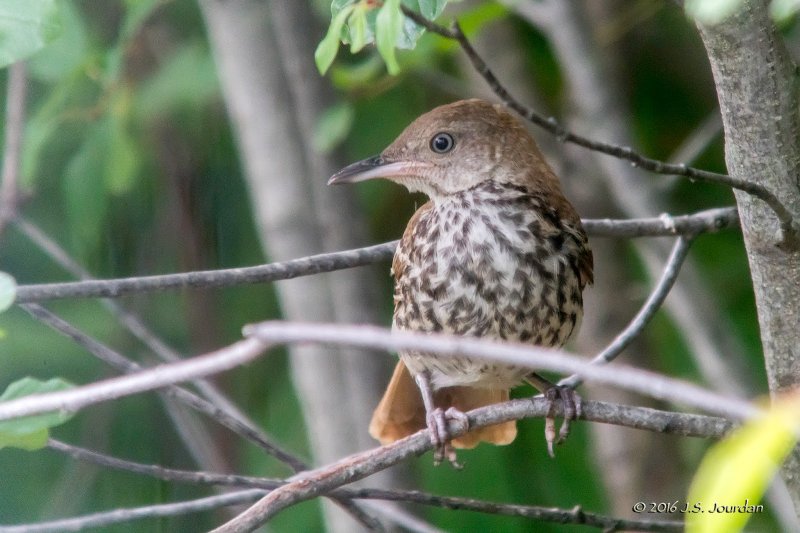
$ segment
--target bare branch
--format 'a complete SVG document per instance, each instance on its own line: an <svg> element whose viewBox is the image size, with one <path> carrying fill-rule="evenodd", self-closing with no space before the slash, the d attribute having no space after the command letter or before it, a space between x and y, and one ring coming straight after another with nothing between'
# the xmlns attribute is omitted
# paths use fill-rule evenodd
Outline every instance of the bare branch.
<svg viewBox="0 0 800 533"><path fill-rule="evenodd" d="M24 285L17 287L17 303L26 303L68 298L113 298L128 294L188 288L215 288L276 281L367 265L391 259L398 241L356 249L322 254L259 266L106 280L92 280L77 282ZM738 222L735 208L715 208L693 214L672 217L668 215L652 218L614 220L610 219L588 219L583 221L586 232L595 237L617 237L624 238L650 236L672 236L716 231L736 226Z"/></svg>
<svg viewBox="0 0 800 533"><path fill-rule="evenodd" d="M592 359L591 364L606 364L615 358L636 339L659 309L668 295L676 280L682 265L687 256L693 237L682 236L677 239L663 272L661 278L643 306L627 327L601 352ZM573 388L579 385L582 381L579 377L574 375L559 382L560 385L568 386Z"/></svg>
<svg viewBox="0 0 800 533"><path fill-rule="evenodd" d="M583 219L583 225L588 234L593 237L631 238L688 235L715 232L727 228L738 227L738 215L735 207L725 207L705 210L689 215L673 216L666 214L653 218L629 219Z"/></svg>
<svg viewBox="0 0 800 533"><path fill-rule="evenodd" d="M0 526L0 533L38 533L68 531L80 531L92 528L97 528L147 518L159 518L182 515L217 509L222 507L245 504L253 501L263 496L263 491L259 489L245 490L176 503L159 504L128 509L120 509L77 517L33 524L28 524L12 526L6 525Z"/></svg>
<svg viewBox="0 0 800 533"><path fill-rule="evenodd" d="M250 531L263 524L282 510L297 503L325 494L344 485L363 478L413 456L419 455L432 448L427 429L392 444L345 458L331 465L312 471L293 476L288 483L272 491L246 511L227 523L214 530L215 533L225 533ZM469 428L481 427L517 418L521 412L535 411L538 416L546 416L549 406L542 397L525 400L515 400L474 410L467 413L469 420ZM583 416L590 420L607 409L627 411L628 407L598 402L585 402L586 411ZM515 506L502 505L503 511L498 511L499 504L482 503L478 507L485 512L499 512L503 514L517 514L512 510ZM545 515L556 521L556 516L565 517L563 510L552 514L539 514L531 508L526 508L530 514L521 515L544 519ZM731 428L730 421L715 419L719 423L720 435ZM614 529L614 525L592 522L573 522L574 518L568 518L568 523L581 523ZM464 432L465 427L453 424L449 428L454 437ZM653 420L648 412L640 420ZM439 503L447 502L448 498L442 498ZM705 419L702 424L712 419L701 417ZM403 499L403 494L395 499ZM638 411L643 408L632 408ZM678 524L670 524L670 528ZM348 491L342 494L352 494Z"/></svg>
<svg viewBox="0 0 800 533"><path fill-rule="evenodd" d="M436 496L415 491L399 491L376 489L338 490L342 493L352 493L354 498L407 502L458 510L464 510L489 514L524 517L537 520L565 524L579 524L601 528L605 531L624 530L651 531L681 531L684 523L678 521L640 520L621 519L584 511L579 507L568 509L495 503L466 498ZM185 502L147 506L131 509L124 509L35 524L0 526L2 533L39 533L55 531L75 531L121 523L147 518L161 518L217 509L221 507L245 504L264 496L264 490L250 489Z"/></svg>
<svg viewBox="0 0 800 533"><path fill-rule="evenodd" d="M113 298L127 294L190 288L214 288L277 281L360 266L390 259L398 241L341 252L320 254L293 260L252 267L190 272L186 273L126 278L114 280L101 280L20 286L17 292L17 304L55 299L72 298L103 297Z"/></svg>
<svg viewBox="0 0 800 533"><path fill-rule="evenodd" d="M467 356L544 371L579 374L582 378L638 392L649 397L683 404L735 419L751 418L761 411L749 402L729 396L714 393L690 383L627 366L594 366L579 357L560 351L531 346L438 334L426 334L404 331L393 331L373 326L348 326L337 324L305 324L274 321L247 326L244 332L249 338L212 352L179 362L168 364L62 391L20 398L0 404L0 420L4 420L53 411L75 412L90 405L139 393L222 372L254 360L269 346L299 342L313 342L396 351L409 350L434 353L446 357Z"/></svg>
<svg viewBox="0 0 800 533"><path fill-rule="evenodd" d="M629 161L633 165L655 173L682 176L701 181L723 184L745 192L764 201L773 211L779 220L782 234L779 247L789 250L798 249L800 245L800 227L795 221L792 212L767 188L756 182L719 173L699 169L682 164L673 164L643 156L631 148L593 140L565 130L553 117L546 118L516 100L500 82L466 37L456 21L450 29L444 28L406 7L400 6L405 16L432 32L449 39L457 41L477 72L481 75L500 100L527 120L552 134L561 142L570 142L589 149Z"/></svg>
<svg viewBox="0 0 800 533"><path fill-rule="evenodd" d="M457 510L466 510L485 513L525 517L545 521L551 521L559 523L578 523L611 529L632 529L644 531L660 531L662 526L668 530L682 527L681 522L653 521L626 521L582 511L504 504L464 498L445 497L417 491L368 488L340 488L330 492L329 496L351 499L372 499L413 503ZM169 469L158 465L150 465L128 461L50 439L48 446L52 449L94 464L155 477L166 481L257 488L272 490L285 484L285 480ZM603 402L591 402L599 405Z"/></svg>

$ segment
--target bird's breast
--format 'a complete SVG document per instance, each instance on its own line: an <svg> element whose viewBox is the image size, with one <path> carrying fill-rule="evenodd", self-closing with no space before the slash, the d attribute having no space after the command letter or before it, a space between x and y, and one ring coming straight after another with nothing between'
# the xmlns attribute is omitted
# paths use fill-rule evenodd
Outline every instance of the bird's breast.
<svg viewBox="0 0 800 533"><path fill-rule="evenodd" d="M546 346L561 346L574 330L582 314L582 298L577 265L581 245L562 226L563 222L551 213L540 197L515 189L504 189L493 185L487 189L479 188L443 199L413 218L396 252L394 272L396 282L394 328L420 331L439 331L461 335L503 339ZM495 374L494 381L503 380L518 381L523 377L518 369L488 367L479 361L460 360L468 374L483 376ZM423 354L402 354L413 373L415 364L430 367L433 362ZM437 360L436 367L446 363Z"/></svg>

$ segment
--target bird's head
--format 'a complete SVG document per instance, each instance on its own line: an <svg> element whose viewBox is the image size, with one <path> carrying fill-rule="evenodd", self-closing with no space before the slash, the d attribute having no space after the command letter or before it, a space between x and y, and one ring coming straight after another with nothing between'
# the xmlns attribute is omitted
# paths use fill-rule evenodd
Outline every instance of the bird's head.
<svg viewBox="0 0 800 533"><path fill-rule="evenodd" d="M470 189L488 180L498 183L550 189L558 184L554 174L543 158L534 140L521 124L502 106L475 99L471 99L440 106L417 118L381 154L349 165L332 176L327 184L351 183L377 178L385 178L403 185L412 192L420 191L435 200Z"/></svg>

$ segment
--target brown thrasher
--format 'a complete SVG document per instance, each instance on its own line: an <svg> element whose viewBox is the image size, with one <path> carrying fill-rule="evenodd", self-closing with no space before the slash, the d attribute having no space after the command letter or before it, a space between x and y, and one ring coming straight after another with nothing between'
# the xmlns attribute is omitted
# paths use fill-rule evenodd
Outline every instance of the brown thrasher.
<svg viewBox="0 0 800 533"><path fill-rule="evenodd" d="M393 328L424 332L437 332L559 347L577 330L582 314L582 289L593 280L593 258L579 216L560 190L559 181L527 131L504 107L473 99L441 106L417 118L380 155L349 165L331 177L328 184L349 183L384 177L431 198L410 219L393 259L392 272L395 279ZM436 449L435 462L446 456L455 466L455 457L447 430L447 419L466 423L465 411L509 399L509 389L526 380L542 391L551 403L559 396L564 402L565 419L558 441L567 436L569 420L577 416L576 395L570 389L561 389L526 369L463 357L447 358L413 351L402 353L385 394L375 411L369 428L371 435L386 445L428 426ZM451 441L454 447L471 448L484 441L499 445L512 443L517 433L515 420L470 431ZM552 413L545 428L551 456L555 433Z"/></svg>

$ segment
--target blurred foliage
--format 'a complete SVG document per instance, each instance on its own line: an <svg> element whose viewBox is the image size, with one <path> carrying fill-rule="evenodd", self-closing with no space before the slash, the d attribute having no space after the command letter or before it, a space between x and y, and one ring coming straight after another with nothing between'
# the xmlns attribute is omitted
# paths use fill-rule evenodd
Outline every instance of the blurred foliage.
<svg viewBox="0 0 800 533"><path fill-rule="evenodd" d="M59 32L45 32L51 41L28 59L29 88L23 159L24 213L97 277L113 277L251 265L265 260L259 245L203 22L193 0L60 1L56 3ZM452 42L427 34L416 41L416 48L396 54L400 75L388 76L368 36L374 20L366 19L342 29L357 54L343 53L332 63L329 78L341 98L319 121L315 147L341 155L342 165L379 152L417 115L439 104L485 90L471 81ZM648 155L665 159L717 107L703 47L682 10L663 2L619 3L617 19L607 23L605 47L618 47L624 60L618 69L637 145ZM422 490L515 503L568 507L610 513L597 469L624 465L595 465L586 424L578 424L553 461L547 457L540 421L522 421L518 441L503 448L484 447L460 453L466 470L433 469L429 455L412 462ZM84 465L50 451L31 452L0 450L0 523L15 523L204 496L210 491ZM183 353L192 354L239 339L242 324L280 316L272 286L255 286L213 291L190 291L123 298L161 336ZM156 395L144 395L83 410L70 422L53 430L58 438L125 458L183 468L195 468ZM0 315L0 390L24 376L84 383L114 374L79 348L14 308ZM738 231L700 237L692 250L723 311L748 349L748 372L761 391L766 389L747 260ZM219 377L218 382L284 446L308 457L302 418L282 353ZM478 36L494 23L513 33L546 113L561 118L570 110L562 73L545 37L494 2L454 5L468 35ZM373 242L398 238L415 207L425 201L393 184L376 182L357 187ZM56 301L49 308L126 355L150 363L148 351L120 327L96 301ZM67 275L12 226L0 236L0 267L22 284L69 280ZM700 379L680 333L663 312L647 330L654 369L692 380ZM445 530L584 531L583 527L533 523L524 519L436 509L419 510ZM660 188L675 214L733 202L731 193L723 188L654 176L640 186ZM287 475L287 470L225 430L209 425L229 456L233 472L257 475ZM218 523L221 513L123 525L108 531L153 530L197 531ZM273 523L273 531L315 531L322 527L316 501L283 512ZM681 455L662 468L677 468L688 481L708 444L680 438ZM650 282L631 253L629 286L618 297L641 302ZM708 146L696 163L711 170L725 170L720 139ZM392 308L388 265L382 265L386 325ZM0 97L4 96L6 72L0 72ZM765 514L756 525L770 524Z"/></svg>
<svg viewBox="0 0 800 533"><path fill-rule="evenodd" d="M700 503L705 509L722 508L737 510L737 512L693 512L687 516L687 531L691 533L722 533L742 530L761 502L764 494L780 466L797 443L800 426L800 394L795 392L776 399L765 415L748 422L709 450L699 467L689 491L689 501Z"/></svg>
<svg viewBox="0 0 800 533"><path fill-rule="evenodd" d="M0 4L0 68L27 57L36 52L55 39L61 29L56 0L6 0Z"/></svg>

